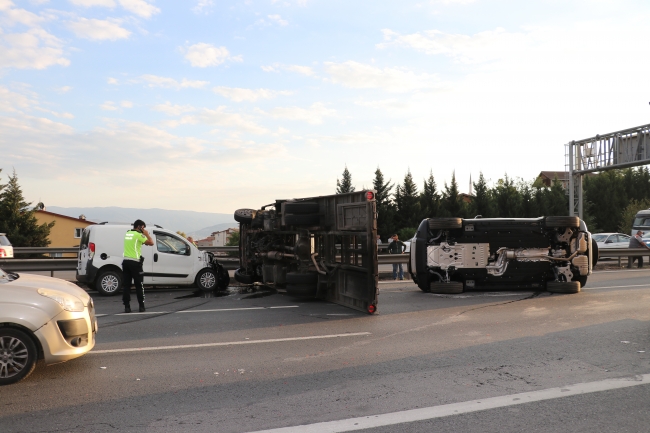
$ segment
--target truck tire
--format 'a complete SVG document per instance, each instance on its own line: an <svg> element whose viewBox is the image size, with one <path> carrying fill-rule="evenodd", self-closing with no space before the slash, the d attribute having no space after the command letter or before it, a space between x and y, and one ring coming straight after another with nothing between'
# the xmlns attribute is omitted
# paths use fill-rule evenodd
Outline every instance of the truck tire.
<svg viewBox="0 0 650 433"><path fill-rule="evenodd" d="M285 214L284 219L286 225L295 226L314 226L319 224L320 218L318 214L300 214L296 215L292 214Z"/></svg>
<svg viewBox="0 0 650 433"><path fill-rule="evenodd" d="M287 295L298 298L315 298L317 291L317 286L314 284L287 284L286 289Z"/></svg>
<svg viewBox="0 0 650 433"><path fill-rule="evenodd" d="M112 296L117 294L123 287L122 277L122 273L112 269L108 269L100 272L95 281L95 289L103 296Z"/></svg>
<svg viewBox="0 0 650 433"><path fill-rule="evenodd" d="M311 214L319 212L319 207L318 203L314 202L285 202L284 205L283 212L286 214Z"/></svg>
<svg viewBox="0 0 650 433"><path fill-rule="evenodd" d="M462 227L462 218L429 218L428 221L429 225L429 229L431 230L438 229L436 230L445 229L457 229Z"/></svg>
<svg viewBox="0 0 650 433"><path fill-rule="evenodd" d="M235 280L240 283L245 284L252 284L256 281L255 280L254 276L248 275L241 272L241 268L239 268L234 272Z"/></svg>
<svg viewBox="0 0 650 433"><path fill-rule="evenodd" d="M318 278L318 274L315 272L304 273L294 272L287 272L286 275L286 281L285 279L287 285L298 285L307 284L316 285Z"/></svg>
<svg viewBox="0 0 650 433"><path fill-rule="evenodd" d="M234 220L240 223L251 223L253 219L254 215L256 211L252 209L248 209L244 208L245 209L239 209L234 212Z"/></svg>
<svg viewBox="0 0 650 433"><path fill-rule="evenodd" d="M580 281L562 282L551 281L547 283L547 291L551 293L555 293L570 294L579 293L581 289Z"/></svg>
<svg viewBox="0 0 650 433"><path fill-rule="evenodd" d="M210 268L205 268L200 271L197 275L195 281L198 288L204 292L211 292L217 288L217 276L214 270Z"/></svg>
<svg viewBox="0 0 650 433"><path fill-rule="evenodd" d="M545 218L545 223L546 227L563 227L578 228L580 224L580 218L573 216L550 216Z"/></svg>
<svg viewBox="0 0 650 433"><path fill-rule="evenodd" d="M3 367L0 371L0 386L16 383L30 375L35 368L38 354L36 346L30 335L23 331L15 328L4 327L0 329L0 345L6 358L2 363Z"/></svg>
<svg viewBox="0 0 650 433"><path fill-rule="evenodd" d="M450 282L446 283L442 282L432 282L430 285L430 292L438 294L459 294L463 292L463 282Z"/></svg>

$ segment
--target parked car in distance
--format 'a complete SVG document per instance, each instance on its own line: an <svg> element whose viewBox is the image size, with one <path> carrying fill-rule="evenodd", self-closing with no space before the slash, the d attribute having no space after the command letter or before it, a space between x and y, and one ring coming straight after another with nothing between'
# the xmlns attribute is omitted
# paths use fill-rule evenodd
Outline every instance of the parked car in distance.
<svg viewBox="0 0 650 433"><path fill-rule="evenodd" d="M205 292L226 289L229 282L228 272L217 261L213 253L198 250L196 246L176 233L155 225L148 230L154 242L153 246L142 245L144 280L146 286L196 286ZM76 280L94 288L102 295L115 295L122 290L122 266L125 234L133 226L121 224L99 224L86 227L82 233L79 248Z"/></svg>
<svg viewBox="0 0 650 433"><path fill-rule="evenodd" d="M12 244L10 242L5 233L0 233L0 258L13 258L14 256Z"/></svg>
<svg viewBox="0 0 650 433"><path fill-rule="evenodd" d="M618 233L599 233L595 234L592 234L592 239L596 241L599 249L616 248L628 248L631 236L626 234Z"/></svg>
<svg viewBox="0 0 650 433"><path fill-rule="evenodd" d="M82 356L94 347L97 328L93 300L86 292L77 286L64 280L37 275L8 273L0 269L0 385L6 385L18 382L28 376L34 369L38 359L43 359L46 365L63 362Z"/></svg>

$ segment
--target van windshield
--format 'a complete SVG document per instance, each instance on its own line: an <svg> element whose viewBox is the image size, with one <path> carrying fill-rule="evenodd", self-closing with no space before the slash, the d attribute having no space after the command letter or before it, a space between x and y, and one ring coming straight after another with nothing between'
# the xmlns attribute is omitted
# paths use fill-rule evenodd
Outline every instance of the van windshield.
<svg viewBox="0 0 650 433"><path fill-rule="evenodd" d="M639 216L635 218L633 225L635 227L650 227L650 216Z"/></svg>

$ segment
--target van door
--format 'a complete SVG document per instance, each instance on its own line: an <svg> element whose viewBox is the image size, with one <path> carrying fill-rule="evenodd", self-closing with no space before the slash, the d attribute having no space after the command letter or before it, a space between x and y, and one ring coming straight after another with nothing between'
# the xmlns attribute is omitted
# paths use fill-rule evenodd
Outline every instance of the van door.
<svg viewBox="0 0 650 433"><path fill-rule="evenodd" d="M178 236L163 232L154 231L154 245L152 248L152 256L153 260L152 269L152 275L154 284L158 285L165 284L175 285L193 283L193 276L192 272L196 258L192 253L189 243Z"/></svg>

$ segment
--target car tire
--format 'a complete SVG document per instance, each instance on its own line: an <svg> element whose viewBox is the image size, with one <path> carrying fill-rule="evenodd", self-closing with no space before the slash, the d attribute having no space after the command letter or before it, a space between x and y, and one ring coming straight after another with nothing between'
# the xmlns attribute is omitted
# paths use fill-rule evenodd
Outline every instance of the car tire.
<svg viewBox="0 0 650 433"><path fill-rule="evenodd" d="M207 268L202 270L198 273L195 281L198 288L204 292L211 292L217 288L217 276L214 270L209 268Z"/></svg>
<svg viewBox="0 0 650 433"><path fill-rule="evenodd" d="M112 296L117 294L123 287L122 277L122 273L115 270L106 270L101 272L98 276L95 281L95 289L103 296Z"/></svg>
<svg viewBox="0 0 650 433"><path fill-rule="evenodd" d="M546 227L565 227L578 228L580 225L580 221L579 217L573 216L550 216L545 218L545 223Z"/></svg>
<svg viewBox="0 0 650 433"><path fill-rule="evenodd" d="M599 259L599 248L596 241L592 238L591 240L591 244L592 264L592 268L595 267Z"/></svg>
<svg viewBox="0 0 650 433"><path fill-rule="evenodd" d="M586 286L587 281L588 277L586 276L579 276L574 280L580 283L580 287L582 288Z"/></svg>
<svg viewBox="0 0 650 433"><path fill-rule="evenodd" d="M300 285L307 284L316 285L318 278L318 274L315 272L304 273L294 272L287 272L285 281L287 285Z"/></svg>
<svg viewBox="0 0 650 433"><path fill-rule="evenodd" d="M234 276L236 281L243 284L252 284L256 281L255 280L254 276L248 275L241 272L241 268L240 268L235 271Z"/></svg>
<svg viewBox="0 0 650 433"><path fill-rule="evenodd" d="M551 293L572 294L579 293L581 289L581 285L579 281L561 282L552 281L547 283L547 291Z"/></svg>
<svg viewBox="0 0 650 433"><path fill-rule="evenodd" d="M286 214L311 214L319 212L319 207L318 203L314 202L284 202L283 212Z"/></svg>
<svg viewBox="0 0 650 433"><path fill-rule="evenodd" d="M254 217L256 211L252 209L243 208L245 209L239 209L234 212L234 220L240 223L251 223Z"/></svg>
<svg viewBox="0 0 650 433"><path fill-rule="evenodd" d="M284 219L285 224L291 226L312 226L319 225L320 221L320 218L318 214L300 214L296 215L292 214L285 214Z"/></svg>
<svg viewBox="0 0 650 433"><path fill-rule="evenodd" d="M457 229L462 227L462 218L429 218L428 221L430 230L451 229Z"/></svg>
<svg viewBox="0 0 650 433"><path fill-rule="evenodd" d="M230 281L230 276L227 270L221 264L217 264L216 272L217 278L217 285L215 289L216 290L222 291L227 289L229 285Z"/></svg>
<svg viewBox="0 0 650 433"><path fill-rule="evenodd" d="M286 289L287 295L298 298L315 298L317 291L317 286L314 284L287 284Z"/></svg>
<svg viewBox="0 0 650 433"><path fill-rule="evenodd" d="M459 294L463 292L463 282L450 282L446 283L442 282L432 282L430 285L430 292L438 294Z"/></svg>
<svg viewBox="0 0 650 433"><path fill-rule="evenodd" d="M0 359L0 386L12 384L24 379L32 373L35 368L38 354L36 345L30 336L24 331L17 329L4 327L0 329L0 346L4 355ZM7 359L3 360L6 354Z"/></svg>

